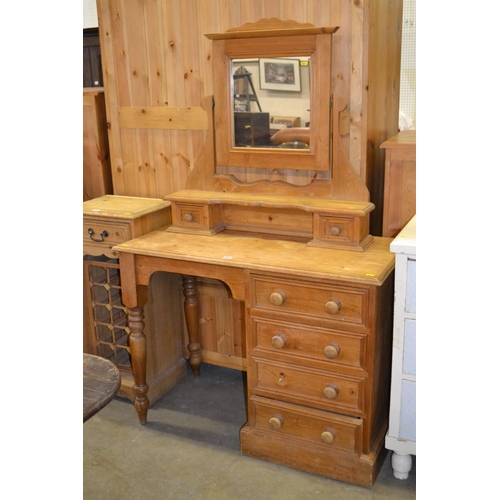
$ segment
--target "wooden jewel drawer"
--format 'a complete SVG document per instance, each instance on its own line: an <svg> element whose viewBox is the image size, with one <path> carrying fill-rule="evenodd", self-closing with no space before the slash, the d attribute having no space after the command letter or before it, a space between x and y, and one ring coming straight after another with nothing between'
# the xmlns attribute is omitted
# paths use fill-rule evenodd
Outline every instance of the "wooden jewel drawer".
<svg viewBox="0 0 500 500"><path fill-rule="evenodd" d="M362 419L354 418L318 410L305 408L297 405L271 400L253 395L250 399L251 407L249 413L252 417L248 424L256 429L280 435L287 440L301 439L309 441L318 447L327 447L333 449L339 449L359 455L361 451L361 447L363 423Z"/></svg>
<svg viewBox="0 0 500 500"><path fill-rule="evenodd" d="M252 318L252 355L280 361L288 361L307 366L315 366L319 368L335 370L347 369L354 372L360 372L366 370L366 335L362 334L347 333L323 328L289 323L282 321L273 321L260 318Z"/></svg>
<svg viewBox="0 0 500 500"><path fill-rule="evenodd" d="M364 410L364 379L335 372L327 372L251 357L252 370L249 374L249 389L253 394L286 401L320 409L355 415L362 415Z"/></svg>
<svg viewBox="0 0 500 500"><path fill-rule="evenodd" d="M330 286L318 283L293 281L274 277L251 276L251 295L252 315L257 315L260 309L265 312L285 313L287 317L294 315L299 317L301 322L305 319L333 320L343 325L348 324L355 326L366 327L368 323L368 302L369 294L368 290L359 288L336 286Z"/></svg>

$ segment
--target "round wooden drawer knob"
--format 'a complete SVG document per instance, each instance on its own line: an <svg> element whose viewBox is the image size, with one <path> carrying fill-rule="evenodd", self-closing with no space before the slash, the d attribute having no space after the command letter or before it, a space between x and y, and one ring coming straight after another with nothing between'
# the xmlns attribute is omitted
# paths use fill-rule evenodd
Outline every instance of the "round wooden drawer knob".
<svg viewBox="0 0 500 500"><path fill-rule="evenodd" d="M185 213L183 217L186 222L192 222L194 219L194 215L191 213Z"/></svg>
<svg viewBox="0 0 500 500"><path fill-rule="evenodd" d="M336 435L335 431L331 429L326 429L328 430L323 431L321 435L321 441L325 444L331 444L334 442Z"/></svg>
<svg viewBox="0 0 500 500"><path fill-rule="evenodd" d="M276 306L282 305L285 301L286 300L286 296L284 292L280 290L274 292L270 295L269 299L272 304Z"/></svg>
<svg viewBox="0 0 500 500"><path fill-rule="evenodd" d="M340 347L338 344L334 343L330 343L324 348L324 352L325 356L329 359L334 359L338 356L340 351Z"/></svg>
<svg viewBox="0 0 500 500"><path fill-rule="evenodd" d="M278 333L272 337L271 342L272 346L277 349L280 349L284 347L287 341L285 335L281 333Z"/></svg>
<svg viewBox="0 0 500 500"><path fill-rule="evenodd" d="M336 314L340 311L341 307L341 302L337 299L330 299L327 303L326 301L324 308L327 313L331 315L335 315Z"/></svg>
<svg viewBox="0 0 500 500"><path fill-rule="evenodd" d="M341 228L339 226L335 225L331 227L330 231L333 236L339 236L341 233Z"/></svg>
<svg viewBox="0 0 500 500"><path fill-rule="evenodd" d="M271 417L268 422L270 427L274 430L278 430L284 423L284 419L281 415L277 414L272 417Z"/></svg>
<svg viewBox="0 0 500 500"><path fill-rule="evenodd" d="M337 396L339 392L339 389L337 385L333 384L328 384L323 390L323 394L326 398L330 400L334 400Z"/></svg>

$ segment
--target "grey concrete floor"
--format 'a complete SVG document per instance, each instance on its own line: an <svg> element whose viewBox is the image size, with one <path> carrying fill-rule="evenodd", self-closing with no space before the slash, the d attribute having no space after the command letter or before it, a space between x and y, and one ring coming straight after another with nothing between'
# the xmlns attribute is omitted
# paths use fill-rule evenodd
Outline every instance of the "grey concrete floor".
<svg viewBox="0 0 500 500"><path fill-rule="evenodd" d="M203 364L200 378L194 377L189 369L185 379L149 409L147 425L140 425L131 401L117 398L83 425L84 470L83 499L88 500L134 500L187 499L250 500L371 499L392 499L403 500L416 498L416 462L413 456L413 466L407 481L393 478L389 452L373 488L366 488L352 485L241 455L239 441L239 430L246 422L245 393L245 374L239 371Z"/></svg>

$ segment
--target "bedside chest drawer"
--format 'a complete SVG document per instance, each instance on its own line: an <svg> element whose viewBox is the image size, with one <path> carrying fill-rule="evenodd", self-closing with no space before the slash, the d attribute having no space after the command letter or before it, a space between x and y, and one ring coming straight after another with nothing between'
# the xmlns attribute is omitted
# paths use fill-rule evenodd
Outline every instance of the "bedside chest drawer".
<svg viewBox="0 0 500 500"><path fill-rule="evenodd" d="M303 326L299 324L290 324L285 322L264 320L259 318L252 318L252 339L253 355L267 357L283 361L290 361L294 363L310 365L312 363L323 368L339 369L346 367L357 369L365 369L365 362L366 336L361 334L350 334L317 327Z"/></svg>
<svg viewBox="0 0 500 500"><path fill-rule="evenodd" d="M306 408L291 404L269 400L254 396L249 399L255 416L255 427L269 432L283 435L283 439L303 439L313 442L315 445L341 449L345 451L360 454L361 448L363 421L359 419Z"/></svg>
<svg viewBox="0 0 500 500"><path fill-rule="evenodd" d="M90 220L84 219L83 226L83 235L84 253L98 254L101 249L103 253L108 251L115 245L125 242L131 238L130 224L124 223Z"/></svg>
<svg viewBox="0 0 500 500"><path fill-rule="evenodd" d="M334 320L340 323L350 323L354 325L365 327L368 322L367 318L368 308L368 290L330 286L308 282L300 283L296 281L291 282L285 279L261 277L252 277L252 306L256 309L261 309L269 311L282 312L288 316L292 314L305 318Z"/></svg>
<svg viewBox="0 0 500 500"><path fill-rule="evenodd" d="M255 382L252 388L252 393L259 395L321 409L358 415L362 414L364 405L364 379L346 376L338 373L325 373L324 371L308 369L297 366L260 359L252 358L252 368L255 375Z"/></svg>

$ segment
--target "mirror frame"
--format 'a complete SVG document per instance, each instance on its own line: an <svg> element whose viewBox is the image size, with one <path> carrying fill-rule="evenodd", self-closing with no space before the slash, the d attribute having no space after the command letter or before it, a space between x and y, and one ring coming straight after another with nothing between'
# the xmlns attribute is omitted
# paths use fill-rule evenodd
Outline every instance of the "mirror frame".
<svg viewBox="0 0 500 500"><path fill-rule="evenodd" d="M219 166L272 169L292 169L325 172L331 169L331 133L330 112L332 53L332 34L339 28L317 28L310 24L302 25L296 23L290 28L289 22L274 19L275 24L282 27L277 29L263 29L259 22L232 29L224 33L206 35L213 43L214 73L214 101L215 153L216 173ZM310 132L310 149L253 148L234 147L234 128L232 59L293 57L310 56L311 81ZM264 28L268 27L271 20L260 20L269 22Z"/></svg>

